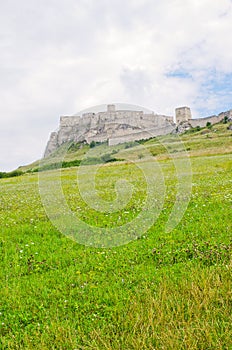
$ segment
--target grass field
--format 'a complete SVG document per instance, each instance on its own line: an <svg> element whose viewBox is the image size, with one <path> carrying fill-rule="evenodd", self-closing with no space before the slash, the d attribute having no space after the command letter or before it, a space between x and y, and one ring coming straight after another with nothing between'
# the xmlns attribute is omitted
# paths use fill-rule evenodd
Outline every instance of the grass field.
<svg viewBox="0 0 232 350"><path fill-rule="evenodd" d="M174 136L146 141L143 146L151 152L154 159L146 158L146 154L138 153L134 147L129 148L132 159L137 159L141 165L158 161L166 187L164 202L159 216L149 230L126 245L108 248L82 245L59 232L50 221L41 202L38 185L38 173L27 174L14 178L0 179L1 200L0 205L0 262L1 266L0 349L35 349L42 350L59 349L72 350L76 349L141 350L177 349L232 350L232 292L231 288L232 248L231 222L232 200L232 140L231 133L222 123L209 130L205 129L193 134L186 134L180 137L190 155L192 174L192 192L188 206L180 223L169 233L164 230L176 199L177 183L172 155L180 158L184 156L183 152ZM117 197L113 186L118 175L124 177L132 183L134 192L126 206L116 212L98 212L87 205L79 193L75 180L77 168L62 169L61 173L64 195L74 214L90 225L111 228L135 219L142 208L143 201L146 197L146 182L141 171L132 163L121 161L103 165L97 174L96 189L103 200L113 201ZM117 157L124 160L126 149L122 145L112 152ZM66 159L80 158L84 153L83 149L67 154ZM45 172L51 183L56 181L57 170ZM97 165L89 165L84 168L89 175Z"/></svg>

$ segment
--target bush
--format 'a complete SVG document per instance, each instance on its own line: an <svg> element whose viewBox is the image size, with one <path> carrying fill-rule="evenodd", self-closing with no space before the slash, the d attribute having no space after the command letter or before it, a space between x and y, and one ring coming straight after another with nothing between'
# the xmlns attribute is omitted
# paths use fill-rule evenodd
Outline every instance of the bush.
<svg viewBox="0 0 232 350"><path fill-rule="evenodd" d="M13 170L15 171L7 172L0 172L0 178L7 178L14 177L18 176L23 175L23 171L19 170Z"/></svg>
<svg viewBox="0 0 232 350"><path fill-rule="evenodd" d="M107 162L111 161L111 154L104 154L101 158L103 162Z"/></svg>
<svg viewBox="0 0 232 350"><path fill-rule="evenodd" d="M90 148L94 148L96 146L96 142L95 141L91 141L90 146Z"/></svg>
<svg viewBox="0 0 232 350"><path fill-rule="evenodd" d="M105 142L96 141L92 140L90 143L90 148L95 148L93 147L99 146L103 144L107 144L107 142L103 141Z"/></svg>
<svg viewBox="0 0 232 350"><path fill-rule="evenodd" d="M195 127L192 127L184 132L185 136L187 134L191 134L195 132L197 132L201 130L201 128L199 125Z"/></svg>
<svg viewBox="0 0 232 350"><path fill-rule="evenodd" d="M82 160L77 159L76 160L70 161L64 161L62 164L62 168L72 167L76 167L80 165L81 161Z"/></svg>

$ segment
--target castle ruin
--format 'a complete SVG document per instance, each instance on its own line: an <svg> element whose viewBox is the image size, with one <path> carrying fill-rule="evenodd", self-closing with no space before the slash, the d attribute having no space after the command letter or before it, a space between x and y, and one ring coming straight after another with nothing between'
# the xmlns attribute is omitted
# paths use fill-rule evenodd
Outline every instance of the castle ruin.
<svg viewBox="0 0 232 350"><path fill-rule="evenodd" d="M98 142L103 142L107 141L109 145L115 145L126 142L139 140L168 134L182 130L198 126L202 127L206 126L207 122L214 124L222 121L225 117L232 118L232 110L227 112L223 112L218 115L204 118L192 119L191 111L189 107L180 107L175 109L175 121L173 116L160 115L153 113L145 113L144 111L130 110L117 110L114 104L107 105L107 110L95 113L93 112L85 113L79 116L61 116L59 128L57 132L52 132L46 148L44 156L48 156L64 143L69 142L85 142L89 144L93 141Z"/></svg>
<svg viewBox="0 0 232 350"><path fill-rule="evenodd" d="M177 125L183 122L188 121L192 119L191 111L189 107L178 107L180 108L176 108L175 111L176 123Z"/></svg>

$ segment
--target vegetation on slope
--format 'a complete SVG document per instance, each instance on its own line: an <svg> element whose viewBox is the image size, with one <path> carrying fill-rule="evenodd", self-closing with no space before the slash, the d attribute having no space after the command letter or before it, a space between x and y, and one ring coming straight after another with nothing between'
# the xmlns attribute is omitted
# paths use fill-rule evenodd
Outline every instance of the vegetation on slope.
<svg viewBox="0 0 232 350"><path fill-rule="evenodd" d="M231 350L232 298L231 291L232 245L231 208L232 202L231 185L232 179L231 132L221 124L210 129L208 134L205 129L180 137L189 150L192 170L192 193L188 207L181 221L173 231L167 233L164 229L176 199L177 183L172 155L183 156L182 148L178 149L175 135L159 138L141 142L144 149L154 153L153 160L149 159L134 146L118 145L113 156L122 157L127 152L140 163L158 161L166 186L165 198L162 210L156 222L148 231L129 244L106 249L83 246L61 234L51 223L41 202L38 187L38 173L29 173L24 176L0 179L1 198L0 207L0 301L0 348L11 350L90 349L123 350L186 349L197 350L214 349ZM126 207L116 212L97 212L85 203L77 188L75 168L65 168L61 170L62 187L67 202L74 215L93 226L110 227L121 225L137 216L146 197L145 181L142 172L132 163L115 162L106 164L100 168L96 178L96 189L102 199L112 201L117 197L114 186L118 176L122 175L133 184L134 192ZM66 163L81 159L79 151L84 155L89 148L86 144L82 149L72 149L67 153ZM57 180L57 173L55 169L46 173L51 184ZM98 155L105 154L104 144L94 149ZM86 173L94 172L96 165L86 165ZM57 156L53 155L53 163Z"/></svg>
<svg viewBox="0 0 232 350"><path fill-rule="evenodd" d="M39 170L47 170L77 166L82 165L98 164L108 162L124 160L125 151L132 148L135 148L134 154L130 151L130 156L136 160L144 158L144 152L138 152L135 145L142 145L147 151L158 160L171 158L173 154L180 157L187 151L190 156L198 156L203 154L207 155L231 153L232 149L231 141L228 137L232 137L232 132L228 129L228 125L222 122L213 126L211 125L204 128L193 128L180 135L169 135L153 138L149 140L141 140L137 142L129 142L115 146L108 147L107 142L90 143L91 145L84 143L76 143L72 142L62 145L45 160L35 162L26 166L22 166L17 170L20 174L30 172L36 172ZM90 150L93 156L88 156ZM63 160L63 153L65 156Z"/></svg>

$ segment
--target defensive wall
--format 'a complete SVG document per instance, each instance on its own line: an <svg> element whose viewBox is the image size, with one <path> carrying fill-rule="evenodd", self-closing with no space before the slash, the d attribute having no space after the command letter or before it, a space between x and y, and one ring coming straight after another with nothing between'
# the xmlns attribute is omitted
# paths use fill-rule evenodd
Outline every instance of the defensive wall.
<svg viewBox="0 0 232 350"><path fill-rule="evenodd" d="M144 113L144 111L120 110L116 110L115 104L106 106L108 110L96 113L85 113L79 116L61 116L59 128L58 132L52 132L45 151L45 157L52 153L62 144L69 141L78 142L86 141L89 144L91 141L102 142L108 141L109 145L114 145L130 141L138 141L142 139L147 139L151 137L168 134L178 129L178 126L187 125L190 127L194 127L198 126L203 127L208 123L215 124L222 121L225 117L232 118L232 110L215 115L211 117L192 119L191 109L187 106L176 108L175 113L175 121L173 116L160 115L153 113ZM184 128L179 128L179 130L184 130Z"/></svg>

